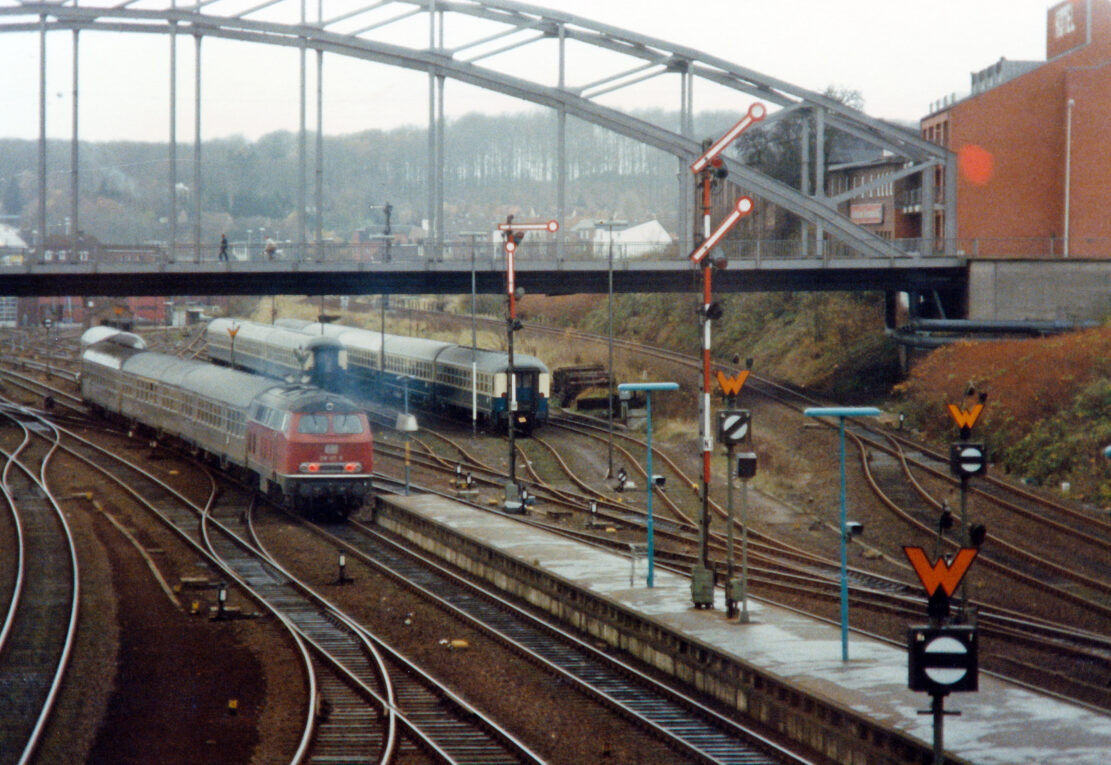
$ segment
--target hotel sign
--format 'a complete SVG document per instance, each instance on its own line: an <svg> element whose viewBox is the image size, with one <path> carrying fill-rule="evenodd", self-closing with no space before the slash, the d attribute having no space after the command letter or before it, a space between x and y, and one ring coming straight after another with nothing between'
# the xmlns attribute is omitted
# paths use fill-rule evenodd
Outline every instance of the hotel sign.
<svg viewBox="0 0 1111 765"><path fill-rule="evenodd" d="M1066 0L1049 8L1047 12L1047 59L1058 57L1090 42L1090 13L1089 0Z"/></svg>
<svg viewBox="0 0 1111 765"><path fill-rule="evenodd" d="M884 219L884 204L878 203L855 203L850 205L850 219L854 224L863 225L875 225L882 224Z"/></svg>

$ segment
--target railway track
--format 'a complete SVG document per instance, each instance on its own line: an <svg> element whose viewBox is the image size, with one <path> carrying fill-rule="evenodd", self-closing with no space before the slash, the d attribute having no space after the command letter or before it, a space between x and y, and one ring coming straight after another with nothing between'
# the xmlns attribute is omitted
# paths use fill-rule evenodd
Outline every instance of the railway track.
<svg viewBox="0 0 1111 765"><path fill-rule="evenodd" d="M563 630L540 619L497 594L469 582L434 561L357 521L340 526L313 528L330 543L346 551L455 614L544 669L603 702L650 733L666 738L669 745L699 761L723 763L796 763L805 761L741 724L724 717L693 699L657 682L644 673L609 656Z"/></svg>
<svg viewBox="0 0 1111 765"><path fill-rule="evenodd" d="M1080 677L1107 656L1106 630L1111 602L1107 588L1111 583L1107 552L1110 524L1096 515L1012 485L990 474L985 481L973 480L974 521L986 520L990 535L977 570L999 584L979 589L979 623L983 631L1006 640L1005 645L1034 646L1046 656L1052 651L1074 656L1081 666L1069 684L1095 693L1079 693L1077 697L1111 705L1111 695L1098 684L1087 683ZM901 468L889 471L888 479L872 485L880 504L909 532L903 538L932 549L937 532L937 520L946 490L951 493L956 482L946 471L948 455L886 429L853 422L850 429L857 439L860 471L888 460ZM750 531L750 564L765 552L769 555L753 571L752 586L822 599L836 562ZM850 595L851 604L896 614L905 621L924 619L924 599L900 548L889 543L894 535L886 534L879 544L888 566L902 570L901 579L881 585L902 602L882 602L885 596L873 592L867 571L849 571L857 587ZM799 414L806 407L826 404L803 391L751 374L744 391L758 394ZM693 357L618 340L618 347L697 370L699 361ZM995 595L1017 580L1027 583L1020 589L1031 592L1032 609L1008 596ZM689 513L670 504L671 493L657 496L670 520L689 531L683 517ZM1069 556L1055 560L1029 545L1032 540L1070 551ZM670 466L676 479L668 485L692 485L682 471ZM581 422L563 422L557 415L551 423L561 428L581 428ZM530 325L527 330L566 336L568 332ZM680 568L694 561L687 553L673 553ZM606 342L606 337L571 332L576 339ZM794 571L783 570L797 565L798 553L814 562ZM681 535L676 544L690 548L690 533ZM941 488L923 489L924 475ZM1062 603L1074 611L1072 617L1062 616ZM582 499L566 504L581 511ZM725 514L711 501L711 508L721 518ZM644 453L641 441L631 451ZM804 584L807 576L816 583Z"/></svg>
<svg viewBox="0 0 1111 765"><path fill-rule="evenodd" d="M302 755L296 760L327 762L356 751L372 760L388 761L396 749L411 757L418 750L431 761L486 763L535 762L539 759L496 724L389 651L362 628L273 563L253 542L239 521L248 515L249 497L217 493L215 480L205 501L190 500L138 466L72 432L64 431L66 450L122 487L211 564L214 577L242 590L251 600L274 612L314 661L305 665L307 687ZM338 694L326 698L327 714L320 716L315 696L330 689ZM374 723L368 729L352 722L363 720Z"/></svg>
<svg viewBox="0 0 1111 765"><path fill-rule="evenodd" d="M57 433L36 416L6 401L0 409L0 429L18 428L16 447L4 451L3 493L15 531L16 558L11 592L0 631L0 751L13 762L30 762L37 749L67 669L77 629L80 599L80 569L70 530L53 494L47 476L49 462L57 445Z"/></svg>
<svg viewBox="0 0 1111 765"><path fill-rule="evenodd" d="M902 514L918 522L908 524L915 538L933 540L936 529L928 522L942 500L916 485L915 473L927 475L930 481L948 480L935 465L946 457L890 432L853 425L852 432L858 437L862 471L882 453L902 465L903 478L892 476L876 494L893 506L911 505ZM828 602L839 572L837 562L749 530L751 589L791 594L793 598ZM993 630L1012 644L1038 645L1040 650L1074 654L1080 662L1095 662L1108 653L1091 621L1072 626L1010 608L979 602L980 626L986 632ZM598 482L584 481L571 492L548 472L547 477L530 472L530 486L545 504L568 509L576 520L586 517L592 505L597 519L637 532L643 528L642 511L630 502L612 503L612 493L592 487ZM908 567L903 564L904 580L881 577L862 569L850 569L852 605L905 621L923 618L924 601ZM1067 580L1067 586L1039 591L1092 613L1091 619L1106 620L1106 606L1100 601L1103 581L1057 564L1039 568L1039 561L1015 544L1013 553L1004 553L1002 536L992 532L990 553L1024 560L1024 579ZM437 470L446 475L458 465L483 485L486 502L497 501L498 485L505 482L505 473L452 440L426 433L416 439L413 461L422 470ZM656 551L671 558L677 567L689 567L694 559L689 550L695 541L690 506L670 499L684 493L681 489L658 497L669 516L656 522L657 538L669 539L673 549ZM1042 497L1020 497L1013 503L1031 524L1050 515L1064 517L1084 535L1096 540L1107 531L1080 512L1074 519L1069 513L1057 511ZM819 402L800 391L752 376L745 391L763 392L796 411ZM560 459L542 435L522 447L524 466ZM1003 482L977 496L977 513L993 494L1015 496ZM725 541L720 534L711 538L711 551L720 570ZM639 464L633 452L643 451L643 442L632 438L625 458L632 467ZM679 466L672 463L672 486L692 485ZM1094 553L1084 555L1095 564L1106 566L1096 541ZM683 362L684 355L658 351L658 356L674 363ZM379 454L389 458L392 445L379 438ZM887 560L901 565L899 549L888 549ZM1018 503L1038 500L1040 511L1025 509ZM440 440L449 457L423 441ZM535 446L551 451L551 458L537 458ZM714 512L723 519L726 512L711 502ZM553 420L561 427L583 427ZM1013 569L997 568L1005 578ZM684 357L693 370L698 362ZM893 510L900 523L908 523ZM1059 530L1066 535L1071 525ZM572 475L569 467L561 475ZM991 560L987 550L983 561Z"/></svg>

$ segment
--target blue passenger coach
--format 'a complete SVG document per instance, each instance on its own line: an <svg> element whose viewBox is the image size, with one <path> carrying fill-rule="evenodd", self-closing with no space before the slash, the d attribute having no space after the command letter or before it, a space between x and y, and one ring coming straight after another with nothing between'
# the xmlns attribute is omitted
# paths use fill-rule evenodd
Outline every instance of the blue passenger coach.
<svg viewBox="0 0 1111 765"><path fill-rule="evenodd" d="M288 319L269 325L238 319L218 319L209 324L207 336L210 358L231 365L231 338L227 328L237 325L234 366L273 376L286 377L308 376L311 381L328 389L400 403L407 393L411 407L440 412L455 419L470 420L473 407L484 427L506 430L509 420L508 354L501 351L477 349L440 341L409 337L343 326ZM517 410L513 419L517 430L528 433L547 422L550 387L550 371L538 358L524 354L514 354ZM243 339L249 340L245 350ZM472 354L474 365L472 386Z"/></svg>

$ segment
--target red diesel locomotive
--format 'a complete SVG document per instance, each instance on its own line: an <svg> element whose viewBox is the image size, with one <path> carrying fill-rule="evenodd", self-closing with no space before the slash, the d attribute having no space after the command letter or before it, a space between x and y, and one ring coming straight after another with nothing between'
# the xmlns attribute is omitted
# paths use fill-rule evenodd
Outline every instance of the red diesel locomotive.
<svg viewBox="0 0 1111 765"><path fill-rule="evenodd" d="M200 362L185 360L117 343L110 338L87 346L82 353L81 389L83 398L95 408L170 435L256 483L259 489L287 506L308 515L343 518L361 506L370 493L373 467L372 435L365 413L347 398L311 386L288 384Z"/></svg>

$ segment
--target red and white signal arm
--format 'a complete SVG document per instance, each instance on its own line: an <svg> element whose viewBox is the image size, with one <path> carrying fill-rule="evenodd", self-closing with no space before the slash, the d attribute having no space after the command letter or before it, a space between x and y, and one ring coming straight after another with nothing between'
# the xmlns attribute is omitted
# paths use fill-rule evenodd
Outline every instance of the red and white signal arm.
<svg viewBox="0 0 1111 765"><path fill-rule="evenodd" d="M697 174L711 164L718 166L715 160L730 143L746 129L754 123L763 120L767 112L766 107L759 101L750 106L745 116L739 121L724 135L711 145L711 147L690 166L692 173Z"/></svg>
<svg viewBox="0 0 1111 765"><path fill-rule="evenodd" d="M746 216L752 212L754 207L752 199L747 196L742 196L737 201L733 210L702 244L693 251L689 259L694 263L700 263L710 251L741 218Z"/></svg>
<svg viewBox="0 0 1111 765"><path fill-rule="evenodd" d="M502 223L498 224L498 231L546 231L550 233L554 233L559 230L559 225L558 221L553 219L546 222L526 223Z"/></svg>
<svg viewBox="0 0 1111 765"><path fill-rule="evenodd" d="M557 220L553 219L546 222L522 223L500 223L497 227L499 231L507 232L546 231L553 234L559 230L559 224ZM511 235L505 244L505 251L511 254L516 250L517 246Z"/></svg>

